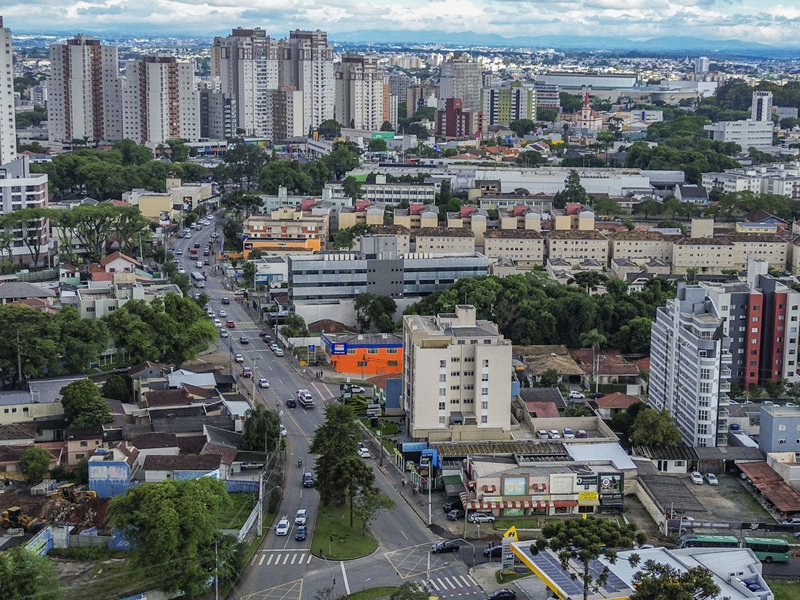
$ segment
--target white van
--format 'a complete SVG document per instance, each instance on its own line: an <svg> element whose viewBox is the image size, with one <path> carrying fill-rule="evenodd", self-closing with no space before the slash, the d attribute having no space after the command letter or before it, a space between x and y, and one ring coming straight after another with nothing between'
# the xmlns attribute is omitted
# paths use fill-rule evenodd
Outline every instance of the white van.
<svg viewBox="0 0 800 600"><path fill-rule="evenodd" d="M202 260L198 260L197 262L196 260L196 267L202 269L203 265L203 261Z"/></svg>
<svg viewBox="0 0 800 600"><path fill-rule="evenodd" d="M314 408L314 403L313 398L310 392L306 389L302 389L297 391L297 399L299 404L304 408Z"/></svg>

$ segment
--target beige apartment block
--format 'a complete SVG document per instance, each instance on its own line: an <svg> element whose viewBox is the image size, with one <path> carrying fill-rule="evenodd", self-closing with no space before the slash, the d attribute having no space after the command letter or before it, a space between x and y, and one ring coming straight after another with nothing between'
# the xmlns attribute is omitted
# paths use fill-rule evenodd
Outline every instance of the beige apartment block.
<svg viewBox="0 0 800 600"><path fill-rule="evenodd" d="M414 252L419 253L450 254L475 254L475 236L473 232L467 229L440 227L419 229L413 234L414 246Z"/></svg>
<svg viewBox="0 0 800 600"><path fill-rule="evenodd" d="M544 238L538 231L521 229L508 230L494 229L484 233L484 254L492 261L502 258L512 259L517 267L528 268L544 264Z"/></svg>
<svg viewBox="0 0 800 600"><path fill-rule="evenodd" d="M403 255L410 253L411 243L411 232L405 227L394 224L371 225L370 235L377 236L394 236L397 240L397 253Z"/></svg>
<svg viewBox="0 0 800 600"><path fill-rule="evenodd" d="M349 228L359 224L374 226L383 225L386 205L382 203L377 204L369 204L365 206L343 207L339 210L338 223L338 229L344 229Z"/></svg>
<svg viewBox="0 0 800 600"><path fill-rule="evenodd" d="M800 274L800 237L796 237L787 245L789 254L788 261L790 272L794 275Z"/></svg>
<svg viewBox="0 0 800 600"><path fill-rule="evenodd" d="M652 231L632 231L623 231L612 236L610 240L610 259L628 259L639 264L646 262L655 257L670 264L672 259L673 245L677 238Z"/></svg>
<svg viewBox="0 0 800 600"><path fill-rule="evenodd" d="M540 212L527 205L516 205L509 209L498 209L498 219L500 229L508 230L513 229L523 229L528 230L541 231L541 226L542 216Z"/></svg>
<svg viewBox="0 0 800 600"><path fill-rule="evenodd" d="M458 212L447 213L447 228L462 228L467 229L473 232L475 236L475 245L482 248L484 244L484 235L488 226L488 214L486 210L472 206L465 206Z"/></svg>
<svg viewBox="0 0 800 600"><path fill-rule="evenodd" d="M770 267L785 269L787 260L787 242L778 236L770 234L734 234L712 238L683 238L674 244L672 261L673 273L677 274L686 273L689 268L697 269L698 273L718 274L727 269L745 270L749 258L759 258L767 261Z"/></svg>
<svg viewBox="0 0 800 600"><path fill-rule="evenodd" d="M559 231L575 230L580 231L591 231L595 229L595 213L589 208L575 204L569 205L564 209L552 209L551 216L553 220L553 229Z"/></svg>
<svg viewBox="0 0 800 600"><path fill-rule="evenodd" d="M585 231L560 230L547 233L546 240L547 257L558 258L572 262L587 259L594 259L605 265L608 264L609 244L608 239L595 230Z"/></svg>
<svg viewBox="0 0 800 600"><path fill-rule="evenodd" d="M394 224L401 225L413 231L422 228L433 228L438 227L439 221L438 209L434 206L430 205L411 205L410 209L395 209L394 214Z"/></svg>
<svg viewBox="0 0 800 600"><path fill-rule="evenodd" d="M512 350L510 341L503 338L493 322L476 319L476 308L470 305L456 305L454 313L444 313L434 316L409 315L404 317L403 336L404 343L403 402L413 438L432 441L451 441L509 439L511 424L511 396Z"/></svg>

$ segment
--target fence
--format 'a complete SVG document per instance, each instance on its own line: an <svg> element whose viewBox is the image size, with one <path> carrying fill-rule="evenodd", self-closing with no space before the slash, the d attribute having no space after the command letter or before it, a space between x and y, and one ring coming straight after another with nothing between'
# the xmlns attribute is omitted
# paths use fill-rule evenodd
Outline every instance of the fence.
<svg viewBox="0 0 800 600"><path fill-rule="evenodd" d="M58 488L58 481L51 479L47 479L36 485L31 488L30 493L32 495L48 495L54 491Z"/></svg>
<svg viewBox="0 0 800 600"><path fill-rule="evenodd" d="M76 548L99 547L107 547L113 536L83 535L69 535L69 548Z"/></svg>
<svg viewBox="0 0 800 600"><path fill-rule="evenodd" d="M15 273L19 281L23 281L27 282L34 281L44 281L56 279L58 278L58 270L52 269L44 269L46 270L34 271L25 273L21 272Z"/></svg>

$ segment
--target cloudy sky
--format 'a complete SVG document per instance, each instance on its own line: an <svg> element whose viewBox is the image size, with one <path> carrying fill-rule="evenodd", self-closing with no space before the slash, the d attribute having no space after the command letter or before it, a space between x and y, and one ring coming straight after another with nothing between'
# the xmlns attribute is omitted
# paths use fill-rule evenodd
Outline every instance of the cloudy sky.
<svg viewBox="0 0 800 600"><path fill-rule="evenodd" d="M283 36L290 28L326 29L334 40L336 33L370 30L438 30L450 32L470 31L507 36L534 35L622 36L634 39L679 35L686 35L709 39L737 39L777 46L798 44L797 33L800 29L800 7L795 0L3 0L0 9L7 27L18 33L51 32L116 32L129 35L214 35L236 26L260 26L272 34Z"/></svg>

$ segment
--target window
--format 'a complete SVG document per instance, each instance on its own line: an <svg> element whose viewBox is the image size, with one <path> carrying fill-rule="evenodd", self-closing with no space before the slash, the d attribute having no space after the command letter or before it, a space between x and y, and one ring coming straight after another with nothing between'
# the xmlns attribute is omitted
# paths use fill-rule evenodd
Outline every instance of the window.
<svg viewBox="0 0 800 600"><path fill-rule="evenodd" d="M481 409L484 410L488 410L488 401L482 401L481 404Z"/></svg>
<svg viewBox="0 0 800 600"><path fill-rule="evenodd" d="M451 371L451 376L454 377L460 377L460 372L458 371L453 371L452 373Z"/></svg>
<svg viewBox="0 0 800 600"><path fill-rule="evenodd" d="M488 416L486 415L482 415L481 418L481 423L483 424L487 424L488 422Z"/></svg>
<svg viewBox="0 0 800 600"><path fill-rule="evenodd" d="M440 416L438 421L441 425L445 424L445 418L444 416Z"/></svg>
<svg viewBox="0 0 800 600"><path fill-rule="evenodd" d="M778 442L779 445L785 445L786 443L786 439L779 439Z"/></svg>
<svg viewBox="0 0 800 600"><path fill-rule="evenodd" d="M394 366L394 367L398 366L398 361L394 360L389 360L391 361L387 361L387 365L390 366Z"/></svg>
<svg viewBox="0 0 800 600"><path fill-rule="evenodd" d="M707 368L702 368L700 371L700 378L703 379L710 379L710 376L711 370Z"/></svg>
<svg viewBox="0 0 800 600"><path fill-rule="evenodd" d="M487 359L483 359L482 363L482 367L487 368L489 367L489 360Z"/></svg>
<svg viewBox="0 0 800 600"><path fill-rule="evenodd" d="M460 390L460 385L452 385L450 389L454 391L455 390Z"/></svg>
<svg viewBox="0 0 800 600"><path fill-rule="evenodd" d="M758 329L757 327L753 327L752 329L751 327L751 333L758 333Z"/></svg>
<svg viewBox="0 0 800 600"><path fill-rule="evenodd" d="M350 355L355 355L356 353L356 352L355 348L348 348L347 352L349 356Z"/></svg>
<svg viewBox="0 0 800 600"><path fill-rule="evenodd" d="M440 368L446 368L446 361L444 360L440 360Z"/></svg>
<svg viewBox="0 0 800 600"><path fill-rule="evenodd" d="M446 388L442 387L440 387L439 390L439 396L445 396L447 395L447 391Z"/></svg>
<svg viewBox="0 0 800 600"><path fill-rule="evenodd" d="M368 354L377 354L379 353L379 349L377 348L369 348L368 350Z"/></svg>
<svg viewBox="0 0 800 600"><path fill-rule="evenodd" d="M88 446L88 442L86 441L81 441L80 444L81 447L86 447Z"/></svg>
<svg viewBox="0 0 800 600"><path fill-rule="evenodd" d="M483 373L481 379L483 381L488 381L488 373Z"/></svg>
<svg viewBox="0 0 800 600"><path fill-rule="evenodd" d="M702 382L700 385L700 392L701 394L706 393L704 394L710 393L710 383L708 382Z"/></svg>
<svg viewBox="0 0 800 600"><path fill-rule="evenodd" d="M456 363L460 362L460 357L451 357L451 362Z"/></svg>
<svg viewBox="0 0 800 600"><path fill-rule="evenodd" d="M483 387L481 391L481 395L484 396L488 396L488 389L487 387Z"/></svg>
<svg viewBox="0 0 800 600"><path fill-rule="evenodd" d="M445 410L446 405L445 402L439 402L438 405L439 410Z"/></svg>
<svg viewBox="0 0 800 600"><path fill-rule="evenodd" d="M439 377L439 382L446 382L446 374L440 374Z"/></svg>
<svg viewBox="0 0 800 600"><path fill-rule="evenodd" d="M398 349L396 348L387 348L386 351L387 354L396 354L398 353Z"/></svg>
<svg viewBox="0 0 800 600"><path fill-rule="evenodd" d="M459 404L460 402L461 401L457 398L451 398L450 403L453 404Z"/></svg>
<svg viewBox="0 0 800 600"><path fill-rule="evenodd" d="M778 431L786 431L786 425L784 424L779 424L778 429Z"/></svg>

